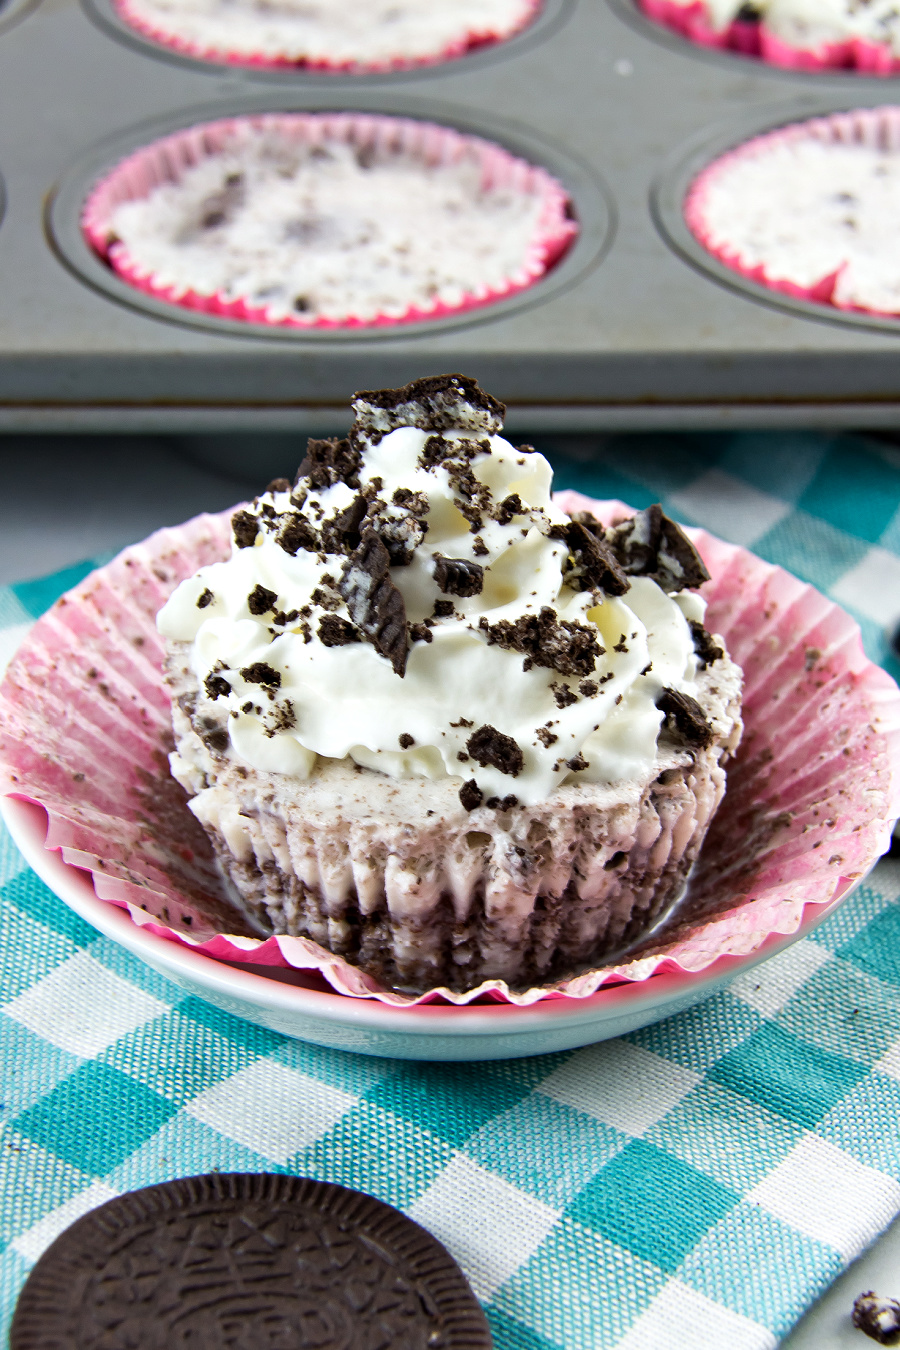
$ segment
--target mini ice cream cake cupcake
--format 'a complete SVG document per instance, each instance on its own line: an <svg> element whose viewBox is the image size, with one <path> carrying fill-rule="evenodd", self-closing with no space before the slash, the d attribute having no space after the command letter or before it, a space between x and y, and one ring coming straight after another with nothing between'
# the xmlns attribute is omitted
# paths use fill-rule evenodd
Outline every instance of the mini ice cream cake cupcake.
<svg viewBox="0 0 900 1350"><path fill-rule="evenodd" d="M578 232L567 193L549 174L492 143L429 123L392 117L346 113L296 113L249 116L199 125L176 133L133 154L97 185L86 202L81 223L91 247L129 284L161 301L240 321L301 328L377 326L447 316L500 300L537 282L563 255Z"/></svg>
<svg viewBox="0 0 900 1350"><path fill-rule="evenodd" d="M722 47L762 57L766 61L783 67L806 69L854 68L869 74L892 75L900 65L900 11L893 0L791 0L664 0L640 0L641 7L650 17L702 45Z"/></svg>
<svg viewBox="0 0 900 1350"><path fill-rule="evenodd" d="M408 0L115 0L119 13L131 26L157 42L198 59L258 66L292 66L337 73L362 73L405 69L454 59L474 49L509 39L532 22L541 8L538 0Z"/></svg>
<svg viewBox="0 0 900 1350"><path fill-rule="evenodd" d="M775 290L845 309L889 315L900 315L900 258L897 253L895 220L900 209L900 108L880 108L830 116L775 130L747 143L713 163L696 178L685 203L685 217L693 233L712 254L732 269Z"/></svg>
<svg viewBox="0 0 900 1350"><path fill-rule="evenodd" d="M515 448L500 435L504 407L460 375L354 396L355 419L347 440L312 441L294 484L279 479L233 519L233 553L182 582L161 611L177 746L170 762L248 914L265 930L309 937L396 989L472 988L489 978L525 988L592 965L640 932L677 897L725 788L724 765L740 740L740 671L703 625L704 603L694 591L709 575L691 542L656 506L606 529L589 515L570 517L550 501L551 466L529 447Z"/></svg>

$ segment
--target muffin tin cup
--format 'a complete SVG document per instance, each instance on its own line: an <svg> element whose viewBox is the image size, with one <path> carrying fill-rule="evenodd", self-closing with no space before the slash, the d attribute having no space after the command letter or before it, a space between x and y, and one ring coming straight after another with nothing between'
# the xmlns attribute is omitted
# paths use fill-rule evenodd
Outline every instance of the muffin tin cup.
<svg viewBox="0 0 900 1350"><path fill-rule="evenodd" d="M304 330L367 329L438 320L489 306L529 288L555 267L579 233L567 192L547 171L514 156L497 144L425 121L371 114L311 112L260 114L228 118L183 129L131 154L92 190L84 206L81 221L84 234L94 251L127 283L155 299L190 310L247 323ZM310 147L335 141L378 154L398 153L420 159L424 167L452 163L467 154L476 154L483 188L509 189L541 204L535 235L517 273L496 286L484 286L464 294L456 305L438 301L426 308L412 305L395 314L302 317L273 315L268 308L218 291L208 294L167 283L144 265L115 234L111 221L118 205L146 198L161 184L179 182L185 171L239 143L245 130L280 134L288 142Z"/></svg>
<svg viewBox="0 0 900 1350"><path fill-rule="evenodd" d="M172 744L168 695L162 681L163 648L154 617L179 580L230 552L230 512L160 532L98 570L62 599L36 624L10 666L0 694L0 792L41 805L48 815L46 847L91 874L97 897L127 910L136 924L218 961L319 972L335 992L401 1006L438 1000L458 1004L484 999L525 1006L550 998L585 998L607 985L676 972L704 972L719 958L757 952L772 934L790 934L847 893L887 847L900 804L900 696L891 678L864 657L856 624L832 602L780 569L698 530L691 533L713 576L704 588L711 631L721 633L745 674L744 741L728 772L728 788L683 899L638 944L600 968L540 988L512 992L502 980L489 981L462 995L438 988L416 998L386 990L356 968L302 937L263 937L239 917L222 890L209 843L168 771L166 755ZM625 516L630 508L565 492L556 499L565 510L590 509L608 524Z"/></svg>
<svg viewBox="0 0 900 1350"><path fill-rule="evenodd" d="M135 32L154 43L195 61L256 69L298 70L329 75L388 75L412 69L435 66L458 59L480 49L499 45L515 37L534 22L541 8L541 0L523 0L521 18L507 33L486 29L461 33L457 40L435 54L415 59L407 59L398 54L396 58L379 62L365 63L299 59L288 55L271 55L265 52L248 50L237 51L191 41L149 20L132 0L113 0L118 16Z"/></svg>
<svg viewBox="0 0 900 1350"><path fill-rule="evenodd" d="M703 247L728 268L749 280L784 295L855 314L867 314L896 321L900 318L900 311L885 312L844 302L835 293L844 267L840 266L807 286L777 275L762 264L754 264L744 258L738 249L714 237L706 219L708 192L718 176L743 160L755 158L761 148L814 140L845 145L852 144L900 153L900 107L862 109L820 117L786 126L753 138L713 161L701 171L691 186L684 203L684 217L688 227Z"/></svg>

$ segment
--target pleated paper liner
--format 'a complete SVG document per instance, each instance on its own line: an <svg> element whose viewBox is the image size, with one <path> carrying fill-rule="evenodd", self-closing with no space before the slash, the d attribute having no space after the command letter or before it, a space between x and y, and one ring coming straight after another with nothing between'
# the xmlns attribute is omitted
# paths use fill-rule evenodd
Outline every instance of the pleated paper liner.
<svg viewBox="0 0 900 1350"><path fill-rule="evenodd" d="M782 127L749 140L712 162L693 180L684 204L684 216L689 228L705 249L731 270L771 290L852 313L866 313L896 319L900 310L883 310L851 302L841 295L841 281L847 262L841 264L810 284L802 284L788 276L779 275L763 263L756 263L743 256L739 248L714 230L707 217L710 189L742 162L761 157L780 147L810 140L843 145L854 145L900 155L900 107L879 107L829 115Z"/></svg>
<svg viewBox="0 0 900 1350"><path fill-rule="evenodd" d="M495 143L429 122L381 115L346 113L271 113L223 119L183 129L140 149L123 160L92 189L83 208L81 226L88 243L113 271L137 290L174 306L244 322L300 329L368 328L400 325L452 316L495 303L532 286L561 259L579 232L566 190L545 170L516 157ZM420 159L424 169L473 157L478 166L482 191L500 190L521 195L523 203L539 203L535 231L514 274L493 285L475 285L452 304L436 299L426 305L411 305L371 317L352 312L280 315L247 297L169 284L136 256L116 235L111 219L119 204L146 199L159 186L179 182L183 174L200 162L246 145L259 134L283 138L287 145L313 148L335 142L351 146L355 152Z"/></svg>
<svg viewBox="0 0 900 1350"><path fill-rule="evenodd" d="M235 45L211 36L206 39L191 37L180 31L178 23L166 23L165 18L138 0L115 0L115 8L122 19L137 32L156 43L195 60L263 69L290 69L337 75L385 74L446 63L478 50L507 41L530 26L538 18L542 0L520 0L514 17L505 24L458 25L458 31L452 39L428 52L411 54L399 48L391 56L382 58L337 59L308 55L300 50L257 38ZM266 22L261 15L260 26Z"/></svg>
<svg viewBox="0 0 900 1350"><path fill-rule="evenodd" d="M759 58L768 63L782 68L810 71L855 71L861 74L888 77L900 71L900 58L895 56L889 44L853 37L808 48L793 46L771 30L764 20L756 21L738 19L716 28L705 0L693 0L685 4L672 0L638 0L641 9L649 18L699 45Z"/></svg>
<svg viewBox="0 0 900 1350"><path fill-rule="evenodd" d="M231 550L230 512L161 531L90 575L37 622L10 666L0 693L0 791L40 804L48 814L46 847L60 850L64 861L90 871L98 898L128 909L134 922L218 960L319 971L336 992L401 1005L440 999L459 1004L486 997L522 1005L560 996L585 997L607 984L646 979L658 972L701 972L722 956L752 954L773 934L786 934L861 878L888 846L893 821L900 811L900 693L891 678L864 656L856 623L816 590L744 550L699 531L690 531L713 577L705 586L710 631L722 634L745 675L744 740L728 771L728 788L694 871L687 898L660 930L616 964L524 992L491 980L462 995L440 988L416 997L395 993L306 938L262 936L231 906L220 881L209 843L168 771L167 754L173 743L155 615L178 582ZM565 510L590 509L607 524L632 513L619 502L596 503L571 492L556 499Z"/></svg>

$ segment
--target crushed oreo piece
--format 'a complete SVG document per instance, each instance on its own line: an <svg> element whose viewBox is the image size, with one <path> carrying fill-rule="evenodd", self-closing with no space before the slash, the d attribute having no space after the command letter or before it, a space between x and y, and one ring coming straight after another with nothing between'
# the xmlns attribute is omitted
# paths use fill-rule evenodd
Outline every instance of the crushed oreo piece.
<svg viewBox="0 0 900 1350"><path fill-rule="evenodd" d="M656 706L664 713L666 730L689 745L705 749L713 743L713 732L700 704L690 696L667 687L657 700Z"/></svg>
<svg viewBox="0 0 900 1350"><path fill-rule="evenodd" d="M892 1299L881 1298L872 1291L866 1291L858 1296L853 1304L852 1321L855 1327L874 1340L883 1345L894 1345L900 1341L900 1302Z"/></svg>
<svg viewBox="0 0 900 1350"><path fill-rule="evenodd" d="M318 628L318 636L323 645L329 648L352 644L362 641L361 635L354 625L345 619L328 612L320 621Z"/></svg>
<svg viewBox="0 0 900 1350"><path fill-rule="evenodd" d="M360 492L351 503L322 524L321 531L322 544L326 552L346 555L352 552L359 544L361 527L369 506L369 499Z"/></svg>
<svg viewBox="0 0 900 1350"><path fill-rule="evenodd" d="M580 751L575 756L567 760L566 764L569 770L575 772L583 771L589 767L589 760L588 762Z"/></svg>
<svg viewBox="0 0 900 1350"><path fill-rule="evenodd" d="M473 553L477 556L486 556L489 554L489 550L480 536L477 534L472 543L472 547Z"/></svg>
<svg viewBox="0 0 900 1350"><path fill-rule="evenodd" d="M312 603L325 610L333 612L339 608L342 602L341 597L338 592L333 590L329 586L319 587L312 591L310 598Z"/></svg>
<svg viewBox="0 0 900 1350"><path fill-rule="evenodd" d="M476 809L482 804L483 798L483 794L481 790L474 779L470 779L462 785L459 791L459 798L462 805L466 811L470 812Z"/></svg>
<svg viewBox="0 0 900 1350"><path fill-rule="evenodd" d="M496 644L506 649L521 652L531 664L554 670L561 674L587 676L593 672L596 661L604 652L598 640L598 631L594 625L585 625L573 620L559 620L555 610L545 605L538 615L527 614L514 621L501 620L491 625L483 615L479 621L479 630L487 634L489 645Z"/></svg>
<svg viewBox="0 0 900 1350"><path fill-rule="evenodd" d="M434 554L434 579L441 593L464 597L469 597L480 594L483 590L484 568L479 564L469 560L448 558L438 554Z"/></svg>
<svg viewBox="0 0 900 1350"><path fill-rule="evenodd" d="M629 590L630 582L606 539L596 536L580 520L573 520L565 529L565 537L572 561L566 572L565 578L568 585L579 591L601 589L608 595L621 596Z"/></svg>
<svg viewBox="0 0 900 1350"><path fill-rule="evenodd" d="M370 508L365 527L377 533L386 546L393 566L405 566L411 563L416 549L422 541L426 532L426 527L416 514L404 508L382 504Z"/></svg>
<svg viewBox="0 0 900 1350"><path fill-rule="evenodd" d="M339 590L347 604L351 619L377 651L390 661L396 674L402 677L405 672L408 649L405 603L402 595L390 578L390 555L383 541L374 531L364 530L359 548L347 559L339 583Z"/></svg>
<svg viewBox="0 0 900 1350"><path fill-rule="evenodd" d="M407 749L415 744L415 739L410 733L401 733L398 738L399 743L402 749Z"/></svg>
<svg viewBox="0 0 900 1350"><path fill-rule="evenodd" d="M699 659L700 668L704 669L718 660L724 658L724 651L714 640L709 632L702 623L692 620L688 620L693 640L694 649Z"/></svg>
<svg viewBox="0 0 900 1350"><path fill-rule="evenodd" d="M359 471L361 464L361 452L347 439L328 438L324 439L309 438L306 455L300 466L294 486L295 492L304 485L303 480L307 480L309 485L316 489L327 488L341 481L351 487L359 487Z"/></svg>
<svg viewBox="0 0 900 1350"><path fill-rule="evenodd" d="M561 709L577 702L578 695L566 685L561 682L551 682L550 688L554 695L557 706Z"/></svg>
<svg viewBox="0 0 900 1350"><path fill-rule="evenodd" d="M481 766L493 766L503 773L515 777L524 768L524 755L516 740L487 724L482 726L469 737L466 743L466 750Z"/></svg>
<svg viewBox="0 0 900 1350"><path fill-rule="evenodd" d="M426 439L417 466L429 472L442 467L447 473L449 483L455 494L455 506L469 523L470 532L477 535L492 504L492 495L489 488L477 478L472 467L472 461L479 456L490 452L489 440L478 441L462 438L450 441L436 435Z"/></svg>
<svg viewBox="0 0 900 1350"><path fill-rule="evenodd" d="M229 746L229 734L226 727L220 727L215 723L209 722L206 730L200 732L200 738L206 748L214 754L224 754Z"/></svg>
<svg viewBox="0 0 900 1350"><path fill-rule="evenodd" d="M266 489L266 494L271 494L282 493L291 491L291 483L287 478L281 477L277 477L270 482Z"/></svg>
<svg viewBox="0 0 900 1350"><path fill-rule="evenodd" d="M697 550L680 527L663 513L659 504L654 504L607 532L606 537L625 573L629 575L645 575L656 581L665 592L672 593L688 588L697 588L709 579L709 574Z"/></svg>
<svg viewBox="0 0 900 1350"><path fill-rule="evenodd" d="M291 556L295 556L301 550L315 552L319 550L321 542L315 529L304 517L298 514L287 516L276 537L276 541L281 548Z"/></svg>
<svg viewBox="0 0 900 1350"><path fill-rule="evenodd" d="M248 683L257 684L271 689L280 687L282 678L280 673L266 662L256 662L240 670L240 675Z"/></svg>
<svg viewBox="0 0 900 1350"><path fill-rule="evenodd" d="M424 623L409 624L409 632L410 642L423 641L430 644L433 640L432 634L428 626Z"/></svg>
<svg viewBox="0 0 900 1350"><path fill-rule="evenodd" d="M235 543L240 548L252 547L256 539L259 527L258 518L249 511L243 509L235 512L231 521Z"/></svg>
<svg viewBox="0 0 900 1350"><path fill-rule="evenodd" d="M591 680L584 680L579 683L579 691L582 696L587 697L592 697L597 694L599 687L598 682Z"/></svg>
<svg viewBox="0 0 900 1350"><path fill-rule="evenodd" d="M209 606L214 600L213 592L208 588L206 588L197 599L196 606L199 609L203 609Z"/></svg>
<svg viewBox="0 0 900 1350"><path fill-rule="evenodd" d="M433 613L434 618L442 618L451 617L454 613L454 605L452 601L439 599L434 602Z"/></svg>
<svg viewBox="0 0 900 1350"><path fill-rule="evenodd" d="M450 428L490 435L499 431L506 411L504 405L483 391L474 379L458 374L449 374L416 380L398 389L356 392L351 401L357 420L354 429L372 438L373 434L379 439L398 427L413 426L423 430L437 432Z"/></svg>
<svg viewBox="0 0 900 1350"><path fill-rule="evenodd" d="M557 742L559 737L546 726L536 729L536 737L542 743L545 748L549 748L553 744Z"/></svg>
<svg viewBox="0 0 900 1350"><path fill-rule="evenodd" d="M474 724L471 720L460 716L460 719L456 722L452 722L449 724L451 728L471 728Z"/></svg>
<svg viewBox="0 0 900 1350"><path fill-rule="evenodd" d="M430 509L428 498L425 493L403 487L399 487L393 492L392 501L394 505L401 507L417 516L423 516L428 514Z"/></svg>
<svg viewBox="0 0 900 1350"><path fill-rule="evenodd" d="M527 509L522 502L519 494L514 493L509 495L501 501L494 511L494 519L502 525L508 525L515 515L524 514Z"/></svg>
<svg viewBox="0 0 900 1350"><path fill-rule="evenodd" d="M219 674L212 673L204 680L204 686L207 696L211 700L215 700L221 697L228 696L231 692L231 684Z"/></svg>
<svg viewBox="0 0 900 1350"><path fill-rule="evenodd" d="M513 794L509 794L502 798L496 796L489 798L486 804L490 809L504 810L508 810L513 808L519 804L518 798Z"/></svg>
<svg viewBox="0 0 900 1350"><path fill-rule="evenodd" d="M277 593L258 584L248 596L247 601L249 610L252 615L260 616L274 610L278 598Z"/></svg>

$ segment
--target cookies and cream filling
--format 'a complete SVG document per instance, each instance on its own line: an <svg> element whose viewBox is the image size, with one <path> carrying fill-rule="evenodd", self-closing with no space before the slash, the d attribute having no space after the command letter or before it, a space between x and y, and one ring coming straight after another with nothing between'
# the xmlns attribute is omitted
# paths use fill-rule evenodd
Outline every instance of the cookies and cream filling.
<svg viewBox="0 0 900 1350"><path fill-rule="evenodd" d="M522 160L516 180L494 178L486 171L483 141L458 142L454 153L428 148L428 124L422 124L419 148L376 138L364 144L321 117L316 138L292 135L287 114L235 122L223 146L155 185L147 195L119 203L109 214L109 237L126 253L130 268L170 291L173 300L190 293L263 310L269 323L371 322L459 307L468 296L480 301L536 280L546 270L547 192Z"/></svg>
<svg viewBox="0 0 900 1350"><path fill-rule="evenodd" d="M846 143L817 134L814 124L808 135L777 133L761 138L718 163L703 176L694 216L706 247L736 255L745 271L762 267L770 280L787 280L810 289L836 274L833 297L835 304L891 313L900 312L900 265L896 245L896 221L900 212L900 154L882 144Z"/></svg>
<svg viewBox="0 0 900 1350"><path fill-rule="evenodd" d="M510 37L533 19L537 6L534 0L413 0L275 0L127 0L126 16L159 29L161 39L176 39L199 50L251 56L316 65L356 67L403 66L436 61L470 47Z"/></svg>
<svg viewBox="0 0 900 1350"><path fill-rule="evenodd" d="M792 48L811 51L853 39L889 46L900 57L900 13L894 0L750 0L706 0L705 8L711 26L720 33L739 18L762 20L772 34ZM690 9L695 0L674 0L675 4Z"/></svg>
<svg viewBox="0 0 900 1350"><path fill-rule="evenodd" d="M499 434L504 408L463 376L445 376L354 398L355 421L347 440L312 441L295 483L277 479L252 505L235 512L233 555L181 583L158 617L165 637L189 644L189 661L213 725L227 710L227 754L250 767L305 778L320 759L343 760L397 778L459 779L462 805L537 803L562 782L619 783L646 777L656 760L660 731L684 747L709 745L713 733L697 700L699 674L723 652L702 626L704 603L693 591L708 575L689 540L654 506L608 530L589 518L572 519L552 503L550 464L530 447L516 447Z"/></svg>

